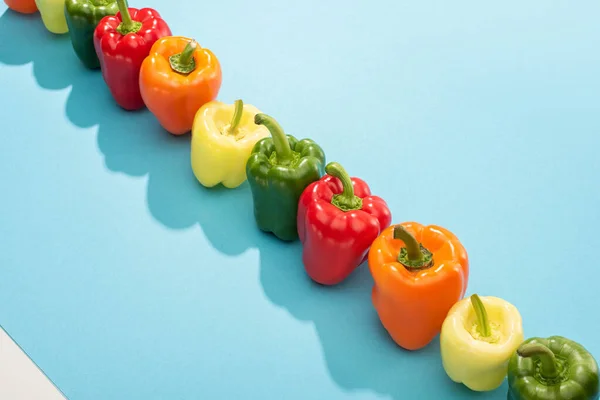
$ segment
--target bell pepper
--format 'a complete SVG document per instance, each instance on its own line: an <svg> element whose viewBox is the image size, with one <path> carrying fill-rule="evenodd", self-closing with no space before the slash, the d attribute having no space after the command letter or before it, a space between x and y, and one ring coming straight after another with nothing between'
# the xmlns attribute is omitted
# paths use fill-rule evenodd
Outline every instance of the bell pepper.
<svg viewBox="0 0 600 400"><path fill-rule="evenodd" d="M100 65L94 46L93 38L95 29L102 18L109 15L115 15L119 11L116 0L65 0L65 16L68 27L73 48L78 58L80 59L84 66L90 69L98 69Z"/></svg>
<svg viewBox="0 0 600 400"><path fill-rule="evenodd" d="M504 300L497 297L488 296L480 298L477 294L473 294L469 299L462 299L451 308L442 326L440 337L440 343L442 363L447 374L454 382L462 383L471 390L478 391L491 391L497 389L507 376L508 361L524 339L522 323L522 318L516 307Z"/></svg>
<svg viewBox="0 0 600 400"><path fill-rule="evenodd" d="M281 127L274 118L261 113L255 116L255 124L266 126L272 136L259 140L253 148L246 164L246 172L253 199L255 220L260 230L272 233L282 241L293 241L298 239L297 222L298 202L301 194L309 184L320 179L324 173L324 168L326 159L323 149L311 139L298 140L290 135L286 135Z"/></svg>
<svg viewBox="0 0 600 400"><path fill-rule="evenodd" d="M8 7L8 8L19 13L26 14L32 14L38 11L38 9L35 0L3 0Z"/></svg>
<svg viewBox="0 0 600 400"><path fill-rule="evenodd" d="M331 162L325 166L326 175L319 180L310 184L303 192L299 200L297 219L298 234L303 246L302 260L307 274L314 281L323 285L335 285L343 281L361 264L366 260L371 244L391 222L391 213L386 203L382 198L372 195L369 187L365 181L355 177L351 178L339 163Z"/></svg>
<svg viewBox="0 0 600 400"><path fill-rule="evenodd" d="M532 337L523 342L511 357L508 368L508 400L598 400L600 395L598 364L590 352L580 344L576 342L561 336L552 336L547 338Z"/></svg>
<svg viewBox="0 0 600 400"><path fill-rule="evenodd" d="M94 45L100 64L103 77L109 89L117 104L124 109L130 111L141 109L145 106L140 93L139 76L142 63L148 55L153 44L162 37L171 35L170 28L157 11L150 8L128 8L126 0L116 0L120 11L114 16L105 16L99 23L94 32Z"/></svg>
<svg viewBox="0 0 600 400"><path fill-rule="evenodd" d="M155 116L163 128L172 134L179 135L189 132L192 127L195 116L200 107L216 98L221 85L222 77L220 64L216 56L209 50L201 47L193 40L178 36L169 36L161 38L154 43L148 56L141 65L139 82L141 95L146 106Z"/></svg>
<svg viewBox="0 0 600 400"><path fill-rule="evenodd" d="M269 131L265 126L254 124L254 117L261 112L252 105L244 104L242 100L238 100L232 105L216 101L212 101L205 104L198 110L194 120L191 137L191 167L196 178L204 187L213 187L221 183L228 188L236 188L246 181L246 163L251 153L253 146L260 140L269 136Z"/></svg>
<svg viewBox="0 0 600 400"><path fill-rule="evenodd" d="M467 252L456 236L444 228L433 225L426 226L413 222L407 222L386 228L375 240L371 246L368 258L369 268L374 280L374 286L372 292L372 301L382 324L396 344L407 350L416 350L427 346L440 332L443 322L452 306L464 297L468 283L469 267Z"/></svg>
<svg viewBox="0 0 600 400"><path fill-rule="evenodd" d="M66 22L64 7L65 9L65 0L36 0L36 4L41 16L44 25L48 31L57 35L68 33L68 26Z"/></svg>

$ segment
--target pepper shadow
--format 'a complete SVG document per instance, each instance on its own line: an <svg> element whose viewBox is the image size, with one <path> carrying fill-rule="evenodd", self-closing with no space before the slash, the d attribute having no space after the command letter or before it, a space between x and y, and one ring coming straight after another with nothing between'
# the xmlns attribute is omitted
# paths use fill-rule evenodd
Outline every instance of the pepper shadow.
<svg viewBox="0 0 600 400"><path fill-rule="evenodd" d="M506 382L495 391L485 393L473 392L463 385L452 382L447 376L442 366L439 349L439 337L422 350L410 352L402 349L393 342L379 321L371 302L372 279L366 261L347 280L336 286L327 287L316 284L306 275L302 262L302 247L299 242L283 245L275 239L269 241L261 240L260 249L260 280L265 293L273 303L285 309L300 321L312 321L321 343L327 367L334 381L344 390L355 391L371 391L398 400L410 398L416 393L431 393L431 385L442 385L435 392L444 393L444 399L506 399Z"/></svg>
<svg viewBox="0 0 600 400"><path fill-rule="evenodd" d="M71 122L79 127L87 128L98 124L107 118L103 115L111 104L112 99L99 69L91 70L85 67L76 55L74 51L68 34L62 35L56 35L47 31L43 24L39 13L28 15L22 15L8 9L0 18L0 37L11 37L11 41L5 40L0 47L0 62L9 65L24 65L33 62L33 73L38 83L42 88L54 90L66 89L71 85L71 91L67 100L66 113Z"/></svg>
<svg viewBox="0 0 600 400"><path fill-rule="evenodd" d="M234 232L229 227L241 226L246 227L255 225L252 206L250 189L247 183L235 189L228 189L221 186L209 189L203 187L195 181L186 152L187 157L182 159L177 168L170 172L165 170L159 175L152 175L157 178L155 185L149 184L148 193L148 200L151 213L164 224L171 227L185 227L189 221L199 225L204 235L216 250L231 256L242 254L248 249L256 247L254 232Z"/></svg>
<svg viewBox="0 0 600 400"><path fill-rule="evenodd" d="M103 155L106 168L114 172L134 177L147 177L147 207L152 216L163 225L174 230L187 229L199 225L203 233L216 249L227 255L239 255L254 245L249 235L238 235L234 241L231 237L231 231L223 227L241 224L245 226L253 222L252 206L248 202L250 192L247 183L235 189L227 189L220 186L208 189L200 185L193 174L190 162L190 135L174 136L165 131L151 113L146 109L132 112L124 111L114 103L101 77L89 80L88 87L94 90L93 97L83 91L73 91L67 107L67 113L70 119L80 126L98 125L97 141L99 149Z"/></svg>
<svg viewBox="0 0 600 400"><path fill-rule="evenodd" d="M198 182L193 174L190 163L190 135L176 138L160 131L161 140L172 144L167 152L168 159L157 160L156 168L151 167L148 185L148 204L151 214L164 225L174 229L184 229L198 224L205 236L215 249L226 255L238 255L250 248L256 247L253 232L237 234L227 227L236 226L253 226L254 221L250 190L247 182L235 189L229 189L219 185L213 188L205 188Z"/></svg>
<svg viewBox="0 0 600 400"><path fill-rule="evenodd" d="M43 24L39 12L27 15L21 14L8 9L0 17L0 37L2 41L0 47L0 63L12 66L18 66L33 63L33 73L39 86L45 89L56 90L68 88L72 83L72 78L80 66L72 48L69 35L56 35L48 31Z"/></svg>
<svg viewBox="0 0 600 400"><path fill-rule="evenodd" d="M78 66L77 70L72 75L72 87L66 105L66 114L70 121L75 125L82 128L89 128L97 125L110 124L114 119L123 117L121 111L115 104L105 83L100 70L91 70L83 66L78 58L74 62Z"/></svg>

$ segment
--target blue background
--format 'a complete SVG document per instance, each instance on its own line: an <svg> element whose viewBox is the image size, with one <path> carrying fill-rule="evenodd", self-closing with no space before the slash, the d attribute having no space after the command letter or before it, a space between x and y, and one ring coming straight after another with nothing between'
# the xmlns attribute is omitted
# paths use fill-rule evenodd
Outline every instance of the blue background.
<svg viewBox="0 0 600 400"><path fill-rule="evenodd" d="M247 183L235 190L204 189L193 178L189 158L189 136L177 138L165 133L148 111L128 113L116 107L98 71L85 71L74 54L68 36L56 37L45 30L38 15L19 16L0 4L0 118L2 122L0 154L0 324L70 399L406 399L411 398L506 399L506 384L492 393L477 394L449 381L441 365L438 339L421 351L406 352L396 346L381 327L370 301L371 280L366 263L341 286L326 289L312 284L303 272L300 243L284 244L258 232L253 220L251 195ZM275 117L289 134L318 140L330 160L340 161L351 174L369 181L373 192L389 201L395 223L410 220L441 225L456 233L470 253L471 271L468 293L499 296L515 304L522 314L526 337L560 334L578 341L600 358L598 305L600 197L598 148L600 144L600 4L596 1L355 1L146 1L129 5L157 7L176 35L193 37L216 53L223 66L223 85L218 99L231 103L238 97Z"/></svg>

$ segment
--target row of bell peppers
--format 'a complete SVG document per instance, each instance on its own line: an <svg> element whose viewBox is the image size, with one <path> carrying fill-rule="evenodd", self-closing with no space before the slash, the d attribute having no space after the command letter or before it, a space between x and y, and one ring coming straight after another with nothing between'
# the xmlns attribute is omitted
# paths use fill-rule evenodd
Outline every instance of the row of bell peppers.
<svg viewBox="0 0 600 400"><path fill-rule="evenodd" d="M374 280L372 301L381 322L393 340L404 349L417 350L426 346L439 334L443 367L450 378L477 392L497 389L508 375L509 399L599 399L599 368L592 355L580 344L560 336L524 339L521 315L511 303L496 297L465 296L469 275L469 261L465 248L453 233L443 227L409 222L392 225L392 215L385 201L372 193L367 183L359 178L350 176L340 163L326 161L325 151L312 139L299 139L287 134L274 118L239 100L232 105L215 101L221 84L221 67L215 55L189 38L172 35L169 27L156 10L129 8L125 0L4 0L10 8L23 14L39 11L48 30L57 34L70 32L75 53L87 68L99 68L117 104L126 110L149 109L166 131L177 136L191 131L191 166L197 180L206 188L219 185L234 189L248 180L253 200L255 221L260 230L271 233L283 241L301 240L302 259L307 275L321 285L338 285L366 260Z"/></svg>
<svg viewBox="0 0 600 400"><path fill-rule="evenodd" d="M480 297L476 294L464 299L470 274L467 250L453 233L440 226L408 222L392 225L392 215L385 201L372 193L367 183L359 178L350 176L339 162L327 162L323 149L314 141L286 135L280 125L271 117L251 108L246 119L257 140L245 162L247 177L252 193L256 223L261 230L272 233L281 240L290 241L299 238L303 246L302 259L307 275L321 285L336 285L343 281L366 260L373 278L372 301L383 327L398 345L407 350L418 350L427 346L439 333L443 368L449 377L475 391L491 391L497 389L508 375L508 400L598 399L600 394L598 364L590 352L580 344L561 336L524 338L521 316L516 307L505 300L491 296ZM199 148L205 156L210 153L209 140L192 136L192 157ZM202 174L211 169L201 163L202 157L197 157L196 175L202 184ZM253 113L255 126L265 126L270 133L270 137L250 125ZM238 100L232 119L232 126L239 117L240 104ZM240 167L244 164L244 157L239 157ZM200 111L199 118L204 121L204 115Z"/></svg>

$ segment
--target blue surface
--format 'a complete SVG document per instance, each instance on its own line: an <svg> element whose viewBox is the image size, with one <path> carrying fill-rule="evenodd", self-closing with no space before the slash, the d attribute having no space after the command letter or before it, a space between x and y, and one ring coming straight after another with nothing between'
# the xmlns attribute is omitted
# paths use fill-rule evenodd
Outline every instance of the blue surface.
<svg viewBox="0 0 600 400"><path fill-rule="evenodd" d="M169 137L147 111L126 114L114 104L99 72L87 72L77 61L67 36L57 37L46 32L38 16L19 16L0 5L0 114L2 138L0 149L0 323L70 399L361 399L506 399L506 384L492 393L476 394L448 380L441 366L438 339L425 349L412 353L399 349L380 326L370 301L371 279L366 264L340 287L322 288L310 283L302 268L300 243L286 245L256 230L248 184L236 190L204 189L194 180L189 164L189 137ZM461 2L325 1L284 2L271 0L210 2L149 0L130 4L157 7L176 34L191 36L216 53L222 63L224 77L219 99L230 103L239 97L277 118L289 134L317 139L331 160L340 161L350 173L366 180L391 206L394 223L411 220L442 225L457 234L470 253L471 273L468 293L499 296L515 304L523 316L526 337L560 334L578 341L600 358L598 305L600 197L599 174L600 116L600 4L596 1Z"/></svg>

